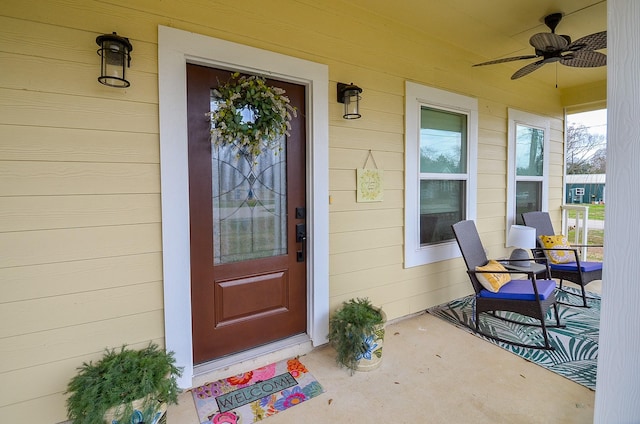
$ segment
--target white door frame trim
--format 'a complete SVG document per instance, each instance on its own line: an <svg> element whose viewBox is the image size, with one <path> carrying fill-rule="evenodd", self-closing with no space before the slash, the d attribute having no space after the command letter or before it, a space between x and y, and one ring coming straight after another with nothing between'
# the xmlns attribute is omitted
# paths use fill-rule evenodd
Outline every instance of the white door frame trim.
<svg viewBox="0 0 640 424"><path fill-rule="evenodd" d="M165 341L166 349L174 352L177 365L185 368L179 384L183 388L192 387L194 368L192 352L193 343L191 322L189 208L188 187L186 65L192 63L253 73L305 85L307 101L307 197L308 257L308 324L307 333L314 346L327 343L329 307L328 250L328 66L169 27L158 26L159 118L162 218Z"/></svg>

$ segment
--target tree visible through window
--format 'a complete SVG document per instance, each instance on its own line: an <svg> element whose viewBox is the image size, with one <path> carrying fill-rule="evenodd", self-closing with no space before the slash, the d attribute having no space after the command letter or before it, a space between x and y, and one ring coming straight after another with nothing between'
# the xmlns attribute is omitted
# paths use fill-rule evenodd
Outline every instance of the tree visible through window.
<svg viewBox="0 0 640 424"><path fill-rule="evenodd" d="M606 113L606 109L567 115L566 144L566 174L604 174L606 170L606 132L607 128Z"/></svg>
<svg viewBox="0 0 640 424"><path fill-rule="evenodd" d="M516 223L521 225L523 224L521 216L522 213L541 210L542 194L542 187L544 172L544 130L519 124L516 127Z"/></svg>
<svg viewBox="0 0 640 424"><path fill-rule="evenodd" d="M512 224L523 224L521 214L526 212L547 210L548 204L548 190L550 122L549 118L509 108L508 113L509 120L508 135L508 168L507 191L507 215L506 226L507 232Z"/></svg>
<svg viewBox="0 0 640 424"><path fill-rule="evenodd" d="M420 127L420 245L437 243L454 239L451 225L465 218L466 181L467 177L467 118L465 114L435 109L430 107L421 106Z"/></svg>

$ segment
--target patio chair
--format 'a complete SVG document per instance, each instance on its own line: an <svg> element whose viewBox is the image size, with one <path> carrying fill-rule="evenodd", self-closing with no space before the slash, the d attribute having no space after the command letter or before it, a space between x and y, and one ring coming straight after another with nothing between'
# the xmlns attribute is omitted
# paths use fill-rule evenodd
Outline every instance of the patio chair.
<svg viewBox="0 0 640 424"><path fill-rule="evenodd" d="M525 225L536 229L537 248L532 249L533 256L538 259L551 259L550 253L554 251L563 254L564 258L560 263L556 263L552 260L548 261L551 277L559 279L559 289L567 293L574 294L563 290L563 281L567 280L579 285L581 289L583 305L571 305L575 306L588 307L585 286L593 281L602 279L602 262L582 261L580 260L578 248L586 246L582 245L569 245L566 243L564 247L545 248L541 240L540 236L551 236L555 235L552 223L548 212L536 212L522 213L523 221Z"/></svg>
<svg viewBox="0 0 640 424"><path fill-rule="evenodd" d="M536 279L535 272L511 271L504 268L490 271L477 269L481 267L497 269L501 267L487 266L490 262L487 257L474 222L466 219L451 226L467 267L468 274L475 293L475 331L489 338L514 345L536 349L555 350L550 344L545 321L545 316L552 306L555 314L555 325L548 325L554 327L564 327L560 322L555 295L556 284L554 280L548 279ZM523 344L503 339L480 330L480 316L482 312L490 313L495 317L516 324L540 327L544 340L544 345ZM497 315L496 311L503 311L512 312L536 319L541 324L528 324ZM502 286L498 288L494 287L490 290L481 281L483 274L490 274L484 277L508 276ZM527 273L528 279L523 280L511 280L509 275Z"/></svg>

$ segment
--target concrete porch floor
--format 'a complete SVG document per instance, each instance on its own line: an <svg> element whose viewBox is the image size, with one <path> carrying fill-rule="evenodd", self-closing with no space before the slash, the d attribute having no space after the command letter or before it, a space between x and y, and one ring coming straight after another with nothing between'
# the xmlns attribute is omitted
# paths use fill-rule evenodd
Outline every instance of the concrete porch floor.
<svg viewBox="0 0 640 424"><path fill-rule="evenodd" d="M320 347L299 358L323 386L325 393L302 404L268 418L267 424L292 423L316 424L335 423L357 424L370 422L393 423L592 423L595 392L504 350L429 314L425 313L387 325L382 365L376 371L355 373L352 377L347 370L336 365L334 350L327 346ZM194 403L188 390L180 395L180 404L169 407L167 424L198 424ZM588 290L600 293L601 285L600 281L589 284Z"/></svg>

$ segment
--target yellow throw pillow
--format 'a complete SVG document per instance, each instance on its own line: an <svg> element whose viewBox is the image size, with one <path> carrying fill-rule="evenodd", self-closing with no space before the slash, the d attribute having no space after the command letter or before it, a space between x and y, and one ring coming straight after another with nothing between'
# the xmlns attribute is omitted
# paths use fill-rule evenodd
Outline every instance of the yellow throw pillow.
<svg viewBox="0 0 640 424"><path fill-rule="evenodd" d="M549 249L570 249L571 247L566 237L561 235L540 235L539 239L543 247ZM551 263L558 264L571 262L575 262L575 256L573 251L569 250L545 250L544 252Z"/></svg>
<svg viewBox="0 0 640 424"><path fill-rule="evenodd" d="M492 292L498 292L500 288L511 280L509 273L477 273L475 275L484 288ZM485 266L478 266L474 269L477 271L506 271L506 268L498 262L494 260L490 260Z"/></svg>

